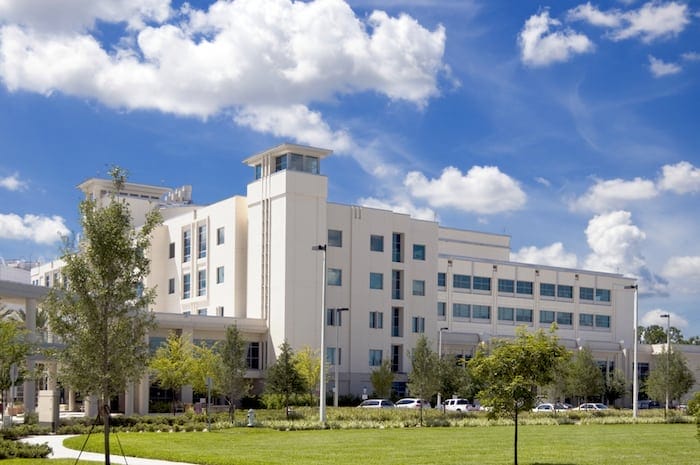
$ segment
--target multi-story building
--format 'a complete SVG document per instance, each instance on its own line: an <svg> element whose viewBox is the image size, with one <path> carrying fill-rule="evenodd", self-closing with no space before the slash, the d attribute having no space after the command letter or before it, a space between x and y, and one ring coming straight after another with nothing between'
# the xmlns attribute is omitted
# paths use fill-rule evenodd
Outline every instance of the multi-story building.
<svg viewBox="0 0 700 465"><path fill-rule="evenodd" d="M146 285L157 286L158 295L153 307L159 327L150 337L154 347L172 331L188 334L196 342L222 339L227 326L235 323L248 341L248 375L260 388L263 370L275 360L279 345L286 339L296 351L306 346L319 350L324 330L326 359L338 374L338 391L341 395L371 393L370 373L386 359L396 374L395 390L403 394L411 367L409 354L419 336L425 335L442 355L470 357L478 346L496 337L512 337L518 324L534 330L557 323L560 340L569 348L589 347L605 369L621 368L631 380L633 336L634 280L621 275L511 262L509 236L449 228L389 211L327 202L327 178L321 174L321 162L331 151L285 143L243 161L253 169L253 180L248 184L246 196L235 196L203 207L191 203L191 188L172 189L127 183L120 195L130 203L136 228L150 208L159 208L165 221L154 233L151 250L152 270ZM148 410L149 386L147 377L122 399L125 412ZM113 187L110 180L90 179L79 186L88 196L104 199ZM48 265L33 269L33 283L48 286L58 278L60 266ZM184 390L184 401L192 398L191 390ZM335 387L331 378L329 392Z"/></svg>

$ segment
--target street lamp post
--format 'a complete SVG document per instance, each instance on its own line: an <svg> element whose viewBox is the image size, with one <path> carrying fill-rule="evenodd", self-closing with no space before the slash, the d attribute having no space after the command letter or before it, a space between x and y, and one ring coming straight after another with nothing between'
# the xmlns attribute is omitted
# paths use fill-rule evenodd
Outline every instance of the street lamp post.
<svg viewBox="0 0 700 465"><path fill-rule="evenodd" d="M334 358L334 397L333 401L334 403L334 407L338 407L338 401L339 391L338 387L339 381L339 369L340 359L339 338L340 316L341 312L349 311L349 308L334 308L335 312L336 338L336 342Z"/></svg>
<svg viewBox="0 0 700 465"><path fill-rule="evenodd" d="M638 394L639 390L638 381L638 284L626 286L623 289L630 289L634 290L633 320L634 326L633 358L633 418L637 418L638 412Z"/></svg>
<svg viewBox="0 0 700 465"><path fill-rule="evenodd" d="M438 360L440 364L442 361L442 335L443 331L447 331L449 328L445 327L441 327L439 330L438 352ZM441 394L439 391L437 394L437 406L441 408Z"/></svg>
<svg viewBox="0 0 700 465"><path fill-rule="evenodd" d="M325 373L325 323L326 301L326 252L327 246L325 245L317 245L312 247L312 250L323 252L322 278L321 283L322 288L321 309L320 343L320 349L322 361L320 368L319 405L319 421L325 425L326 421L326 396Z"/></svg>
<svg viewBox="0 0 700 465"><path fill-rule="evenodd" d="M666 334L667 338L666 345L666 355L665 390L665 402L664 417L666 417L668 413L669 405L669 391L670 359L670 313L658 315L662 318L667 318L667 329Z"/></svg>

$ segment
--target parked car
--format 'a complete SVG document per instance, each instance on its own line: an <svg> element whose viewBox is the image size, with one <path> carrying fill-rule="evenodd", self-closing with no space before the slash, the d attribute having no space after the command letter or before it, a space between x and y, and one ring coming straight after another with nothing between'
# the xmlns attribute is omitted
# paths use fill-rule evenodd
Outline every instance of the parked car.
<svg viewBox="0 0 700 465"><path fill-rule="evenodd" d="M541 403L531 410L534 412L547 412L552 413L561 412L569 409L564 404L556 403Z"/></svg>
<svg viewBox="0 0 700 465"><path fill-rule="evenodd" d="M367 399L362 402L357 408L394 408L395 406L393 402L389 400L385 399Z"/></svg>
<svg viewBox="0 0 700 465"><path fill-rule="evenodd" d="M448 399L443 403L444 411L461 412L466 412L474 409L474 407L470 404L468 400L459 398L455 398L451 399Z"/></svg>
<svg viewBox="0 0 700 465"><path fill-rule="evenodd" d="M607 410L608 408L605 404L599 403L584 403L573 409L576 410L582 411L597 410Z"/></svg>
<svg viewBox="0 0 700 465"><path fill-rule="evenodd" d="M416 398L403 398L396 402L395 405L396 408L404 408L421 409L419 408L428 409L432 407L429 401L423 400Z"/></svg>
<svg viewBox="0 0 700 465"><path fill-rule="evenodd" d="M641 400L639 401L638 402L638 408L641 409L652 409L661 408L661 404L657 401L651 400Z"/></svg>

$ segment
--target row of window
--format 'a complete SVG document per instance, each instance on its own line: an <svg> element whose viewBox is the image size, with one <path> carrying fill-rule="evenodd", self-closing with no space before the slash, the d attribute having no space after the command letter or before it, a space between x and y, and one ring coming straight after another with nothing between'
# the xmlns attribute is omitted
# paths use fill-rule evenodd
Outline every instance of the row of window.
<svg viewBox="0 0 700 465"><path fill-rule="evenodd" d="M207 270L203 269L197 271L197 296L205 296L207 291ZM191 273L184 273L182 281L182 298L187 299L192 297L192 290ZM224 265L216 268L216 283L220 284L224 282ZM176 290L175 278L170 278L168 282L168 294L174 294Z"/></svg>
<svg viewBox="0 0 700 465"><path fill-rule="evenodd" d="M491 292L491 277L463 275L464 274L453 274L452 287L455 289L461 289ZM498 278L498 292L504 294L533 295L534 289L534 283L530 281L524 281ZM573 299L575 286L549 283L539 283L539 295L542 297L560 298L569 300ZM579 287L579 299L584 300L600 302L610 302L611 297L611 293L609 289L601 289L586 287ZM437 278L437 286L445 289L447 276L445 272L439 272Z"/></svg>
<svg viewBox="0 0 700 465"><path fill-rule="evenodd" d="M404 235L400 233L392 233L392 262L403 262L403 249ZM328 229L328 246L335 247L342 247L343 239L343 235L341 230ZM375 252L384 252L384 235L370 235L370 251ZM426 261L426 246L423 244L413 244L412 256L413 260Z"/></svg>
<svg viewBox="0 0 700 465"><path fill-rule="evenodd" d="M403 345L392 345L391 350L390 367L392 372L400 372L401 370L403 349ZM368 365L372 367L377 367L381 365L383 360L383 350L379 349L369 349Z"/></svg>
<svg viewBox="0 0 700 465"><path fill-rule="evenodd" d="M207 225L201 225L197 227L197 258L205 258L207 253ZM188 262L191 260L192 250L192 235L190 229L185 229L182 233L182 244L183 262ZM224 227L219 227L216 232L217 236L217 245L222 245L225 241L225 231ZM169 258L172 259L175 257L175 243L171 242L169 245Z"/></svg>

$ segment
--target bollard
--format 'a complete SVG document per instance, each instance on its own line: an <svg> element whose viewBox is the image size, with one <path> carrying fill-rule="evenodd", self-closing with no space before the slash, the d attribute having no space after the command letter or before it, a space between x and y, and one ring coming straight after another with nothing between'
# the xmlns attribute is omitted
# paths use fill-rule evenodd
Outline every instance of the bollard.
<svg viewBox="0 0 700 465"><path fill-rule="evenodd" d="M252 427L255 426L255 413L253 409L252 408L248 410L247 417L247 425L248 427Z"/></svg>

